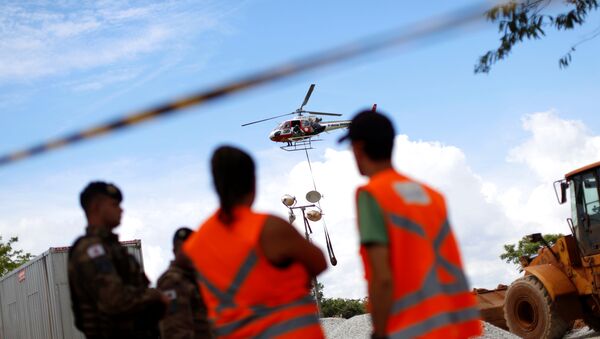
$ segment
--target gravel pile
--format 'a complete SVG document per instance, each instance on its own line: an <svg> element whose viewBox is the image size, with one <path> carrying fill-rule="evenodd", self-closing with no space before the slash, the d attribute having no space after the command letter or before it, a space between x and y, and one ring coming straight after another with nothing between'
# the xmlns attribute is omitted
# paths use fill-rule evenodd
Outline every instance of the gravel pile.
<svg viewBox="0 0 600 339"><path fill-rule="evenodd" d="M326 324L323 320L330 319L337 319L335 318L328 318L322 319L323 328L327 339L346 339L350 338L363 339L369 339L371 335L371 330L372 326L370 317L367 313L363 315L359 315L348 319L338 318L342 321L336 321L337 326L328 328Z"/></svg>
<svg viewBox="0 0 600 339"><path fill-rule="evenodd" d="M366 339L370 338L372 325L370 317L368 314L356 316L347 320L340 318L324 318L320 320L327 339ZM482 339L517 339L519 338L509 332L492 325L484 321L484 335L478 338ZM581 336L584 333L589 335L589 332L584 331L582 332L578 332L576 336L567 336L566 338L574 339L577 338L593 338L589 336Z"/></svg>
<svg viewBox="0 0 600 339"><path fill-rule="evenodd" d="M600 334L590 329L590 328L586 326L578 329L574 329L570 331L566 334L564 338L567 339L587 339L600 338Z"/></svg>
<svg viewBox="0 0 600 339"><path fill-rule="evenodd" d="M346 319L342 318L337 318L334 317L330 318L322 318L320 319L323 330L328 338L330 338L330 336L340 325L346 321Z"/></svg>
<svg viewBox="0 0 600 339"><path fill-rule="evenodd" d="M519 337L511 333L486 322L483 322L484 326L484 334L481 336L477 338L482 339L493 339L497 338L502 339L519 339Z"/></svg>

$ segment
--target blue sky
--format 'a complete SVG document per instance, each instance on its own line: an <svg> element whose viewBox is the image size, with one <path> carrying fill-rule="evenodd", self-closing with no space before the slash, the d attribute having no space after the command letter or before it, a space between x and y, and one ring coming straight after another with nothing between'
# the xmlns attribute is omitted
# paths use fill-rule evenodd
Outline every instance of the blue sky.
<svg viewBox="0 0 600 339"><path fill-rule="evenodd" d="M303 154L285 154L266 137L277 121L241 128L242 123L293 111L299 106L310 83L317 84L307 109L342 113L347 117L375 103L394 120L399 135L397 162L418 178L431 182L448 196L461 242L472 261L471 272L491 263L499 267L485 276L470 274L474 284L490 286L515 270L496 259L502 244L539 227L567 232L563 221L568 212L546 202L547 185L571 167L598 160L600 148L595 96L600 90L597 39L579 46L569 69L559 70L557 61L573 44L596 29L598 14L591 15L588 25L571 33L548 32L547 38L517 46L512 55L485 75L472 74L478 56L496 45L499 37L493 24L482 24L468 30L467 34L420 48L395 49L270 84L231 98L186 111L176 117L155 121L130 130L0 168L0 236L20 235L22 247L35 253L71 242L85 224L77 205L77 194L90 179L112 180L125 190L125 210L131 217L123 221L122 236L143 238L147 263L157 261L149 270L152 277L168 262L170 232L180 224L197 224L215 207L206 167L211 150L222 142L241 145L258 159L261 189L257 207L283 214L278 202L282 186L303 190L308 176ZM217 85L277 64L385 30L400 27L473 2L469 1L400 2L318 1L259 1L95 2L4 2L0 7L0 113L1 122L0 154L11 151L198 90ZM311 154L318 183L326 197L347 192L327 210L334 243L347 256L355 255L355 239L342 230L353 229L354 218L344 213L350 208L352 191L360 181L345 146L334 143L338 134L332 133ZM364 286L336 282L361 270L350 258L326 274L326 295L361 297ZM488 223L481 210L487 208L501 224ZM471 258L483 248L493 248L478 261ZM478 212L471 208L482 202Z"/></svg>

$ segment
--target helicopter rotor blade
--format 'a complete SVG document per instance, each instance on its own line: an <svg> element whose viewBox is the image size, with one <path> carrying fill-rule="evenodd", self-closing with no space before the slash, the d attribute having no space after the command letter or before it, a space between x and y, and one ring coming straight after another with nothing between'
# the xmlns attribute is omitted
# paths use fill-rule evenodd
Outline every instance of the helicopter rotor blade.
<svg viewBox="0 0 600 339"><path fill-rule="evenodd" d="M335 116L342 116L342 114L336 113L319 112L315 111L302 111L304 112L316 115L320 115Z"/></svg>
<svg viewBox="0 0 600 339"><path fill-rule="evenodd" d="M300 106L299 110L302 111L303 108L307 103L315 87L315 84L311 84L307 93L301 106Z"/></svg>
<svg viewBox="0 0 600 339"><path fill-rule="evenodd" d="M292 113L288 113L272 117L255 121L247 123L241 125L242 127L266 121L278 118L285 116L296 114L296 112L290 112Z"/></svg>

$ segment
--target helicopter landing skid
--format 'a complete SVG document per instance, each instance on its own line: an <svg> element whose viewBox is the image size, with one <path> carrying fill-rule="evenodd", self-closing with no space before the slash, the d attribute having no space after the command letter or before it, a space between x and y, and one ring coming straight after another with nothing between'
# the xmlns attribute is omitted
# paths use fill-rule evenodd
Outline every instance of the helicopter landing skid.
<svg viewBox="0 0 600 339"><path fill-rule="evenodd" d="M280 146L281 149L285 151L291 152L296 151L302 151L306 150L313 149L312 144L313 141L322 141L322 139L314 139L310 138L312 139L307 139L303 140L295 141L290 144L284 146Z"/></svg>

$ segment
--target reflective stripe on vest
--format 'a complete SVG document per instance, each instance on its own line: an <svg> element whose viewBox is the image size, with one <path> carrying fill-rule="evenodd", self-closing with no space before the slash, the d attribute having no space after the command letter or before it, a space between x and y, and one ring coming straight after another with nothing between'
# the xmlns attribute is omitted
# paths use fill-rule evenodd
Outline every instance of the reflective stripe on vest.
<svg viewBox="0 0 600 339"><path fill-rule="evenodd" d="M284 309L298 306L313 305L315 302L311 295L291 303L271 307L259 305L249 307L254 313L249 316L221 326L215 327L214 331L219 336L224 336L229 335L251 322L260 318L271 315ZM276 334L278 335L291 331L304 326L319 323L318 317L315 314L311 316L311 322L306 323L303 321L298 324L294 323L290 325L288 321L272 327L273 328L279 328L279 331L283 332ZM288 320L293 320L308 317L305 315L300 315L300 316Z"/></svg>
<svg viewBox="0 0 600 339"><path fill-rule="evenodd" d="M316 314L311 314L289 319L284 322L275 325L268 328L264 331L258 334L256 338L271 338L282 335L289 332L305 327L315 325L319 326L320 324L319 319Z"/></svg>
<svg viewBox="0 0 600 339"><path fill-rule="evenodd" d="M443 241L450 233L450 227L448 221L446 220L433 242L433 247L435 254L435 263L427 275L422 285L422 288L395 301L392 307L392 314L395 315L430 298L440 294L445 294L450 295L464 292L469 290L466 278L461 268L454 265L440 255L440 248ZM426 239L426 234L423 227L407 219L397 215L390 214L390 219L394 226L416 234ZM445 284L439 281L436 272L436 266L440 265L455 278L455 282L450 284Z"/></svg>
<svg viewBox="0 0 600 339"><path fill-rule="evenodd" d="M205 300L213 325L213 330L218 337L290 337L298 335L306 337L323 338L315 302L306 285L309 280L306 270L298 263L293 263L284 269L279 269L270 264L260 251L259 237L269 215L255 213L246 207L237 207L233 212L235 216L233 224L223 225L216 214L207 220L183 245L183 249L196 267L196 276ZM229 253L228 247L233 248Z"/></svg>
<svg viewBox="0 0 600 339"><path fill-rule="evenodd" d="M219 299L219 304L216 310L217 313L226 308L231 308L236 306L233 300L235 295L244 281L253 269L258 260L258 256L254 250L252 250L244 261L240 267L227 291L223 292L215 286L199 272L196 272L197 278L213 295Z"/></svg>
<svg viewBox="0 0 600 339"><path fill-rule="evenodd" d="M215 311L220 312L227 308L233 308L237 306L233 300L238 290L254 267L258 259L256 251L252 250L244 261L240 267L227 291L224 292L215 286L199 272L197 272L197 279L219 300L219 304ZM254 313L242 319L223 325L215 326L214 331L219 336L227 336L242 328L246 325L258 319L274 314L279 311L289 308L300 306L307 306L314 305L315 301L312 296L308 296L293 302L270 307L261 305L255 305L248 308ZM320 325L319 319L316 313L308 315L303 314L267 328L256 336L258 338L268 338L281 335L310 325Z"/></svg>
<svg viewBox="0 0 600 339"><path fill-rule="evenodd" d="M389 240L388 244L392 274L395 281L391 308L388 320L387 333L390 338L441 337L461 338L480 335L481 331L480 316L474 296L470 293L467 280L461 263L459 250L447 218L444 198L437 192L390 169L371 177L369 183L357 190L357 200L360 191L366 191L375 198L384 215ZM368 259L368 248L362 245L361 250L366 275L370 284L372 268ZM411 255L422 253L422 260L411 260Z"/></svg>
<svg viewBox="0 0 600 339"><path fill-rule="evenodd" d="M389 335L389 339L395 339L414 338L428 333L438 328L449 325L474 320L478 320L480 317L480 313L478 308L475 306L473 307L456 311L441 313L435 316L428 318L422 322L416 324L405 328Z"/></svg>
<svg viewBox="0 0 600 339"><path fill-rule="evenodd" d="M447 261L440 253L440 248L443 242L451 232L449 222L445 220L439 232L433 241L433 248L435 255L435 262L432 266L423 283L422 288L401 298L394 301L391 312L392 316L398 315L404 311L430 298L440 295L451 295L465 292L469 290L466 278L461 268ZM390 338L413 338L427 333L438 328L456 323L472 320L476 320L480 318L480 312L476 306L455 311L440 313L426 319L422 322L409 326L391 334ZM423 238L427 238L425 230L422 226L410 220L398 215L390 213L389 216L393 225L406 231L414 233ZM441 266L456 279L454 283L444 283L439 280L436 273L436 266Z"/></svg>

